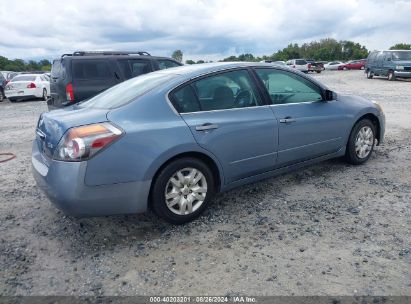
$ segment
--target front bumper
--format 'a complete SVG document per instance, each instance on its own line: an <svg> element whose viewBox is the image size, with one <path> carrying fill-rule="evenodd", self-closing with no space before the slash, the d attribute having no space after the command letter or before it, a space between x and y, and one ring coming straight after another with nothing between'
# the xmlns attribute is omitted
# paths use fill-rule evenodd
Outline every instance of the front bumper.
<svg viewBox="0 0 411 304"><path fill-rule="evenodd" d="M87 161L79 162L67 162L45 159L38 149L38 144L34 140L32 154L32 168L33 174L38 186L42 189L53 204L67 214L80 217L99 216L119 214L139 213L147 211L147 204L151 181L141 181L106 185L92 186L88 186L84 183L87 165Z"/></svg>
<svg viewBox="0 0 411 304"><path fill-rule="evenodd" d="M411 71L394 71L394 75L397 77L402 78L411 78Z"/></svg>

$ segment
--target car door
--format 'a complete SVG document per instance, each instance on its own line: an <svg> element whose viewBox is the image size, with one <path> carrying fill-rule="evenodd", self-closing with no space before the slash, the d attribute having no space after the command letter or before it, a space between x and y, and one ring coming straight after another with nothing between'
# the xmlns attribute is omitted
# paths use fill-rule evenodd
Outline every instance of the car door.
<svg viewBox="0 0 411 304"><path fill-rule="evenodd" d="M277 166L280 167L314 158L336 152L344 146L344 134L349 118L345 113L342 106L337 100L327 101L323 101L322 89L308 79L295 73L271 68L255 68L256 73L266 89L272 103L271 108L278 121L278 153Z"/></svg>
<svg viewBox="0 0 411 304"><path fill-rule="evenodd" d="M277 122L269 106L263 104L263 100L249 73L246 69L228 71L207 76L192 82L175 91L172 98L173 102L190 129L196 141L200 146L216 156L224 170L225 184L247 177L272 170L275 166L278 138Z"/></svg>
<svg viewBox="0 0 411 304"><path fill-rule="evenodd" d="M78 59L76 60L72 60L73 82L74 96L76 101L78 102L94 96L111 87L118 83L119 80L113 71L112 61L105 59Z"/></svg>

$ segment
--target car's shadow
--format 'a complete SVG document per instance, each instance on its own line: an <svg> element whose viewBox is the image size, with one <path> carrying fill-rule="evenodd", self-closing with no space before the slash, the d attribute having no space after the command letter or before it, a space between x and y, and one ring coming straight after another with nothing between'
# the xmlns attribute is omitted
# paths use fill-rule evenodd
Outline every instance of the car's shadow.
<svg viewBox="0 0 411 304"><path fill-rule="evenodd" d="M51 233L58 238L71 250L78 251L94 252L107 249L111 249L120 245L133 246L144 248L146 243L160 238L164 244L170 238L176 235L182 236L191 234L192 231L207 231L211 222L219 223L223 216L229 223L231 218L234 222L236 218L243 217L245 214L235 214L248 204L250 196L255 200L261 199L267 195L272 195L273 192L287 192L287 188L294 186L313 176L331 175L338 174L349 166L342 159L334 159L319 164L271 178L216 195L216 196L200 218L188 224L177 226L169 224L160 219L151 211L144 214L111 216L91 218L75 218L66 216L61 212L55 212L53 218L54 223L50 228L56 230ZM236 206L231 203L234 197ZM250 218L254 217L251 212Z"/></svg>

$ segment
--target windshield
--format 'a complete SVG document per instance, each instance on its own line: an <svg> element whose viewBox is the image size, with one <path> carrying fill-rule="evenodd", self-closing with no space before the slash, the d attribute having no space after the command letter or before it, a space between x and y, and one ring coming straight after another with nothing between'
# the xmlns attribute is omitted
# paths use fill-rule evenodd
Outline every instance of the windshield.
<svg viewBox="0 0 411 304"><path fill-rule="evenodd" d="M130 79L130 80L123 82L109 89L80 104L80 107L89 107L107 109L113 109L124 105L139 96L147 92L157 86L164 83L170 79L178 76L174 74L151 73Z"/></svg>
<svg viewBox="0 0 411 304"><path fill-rule="evenodd" d="M11 81L11 82L22 81L35 81L36 77L37 76L18 76L14 77Z"/></svg>
<svg viewBox="0 0 411 304"><path fill-rule="evenodd" d="M411 60L411 51L403 51L399 52L392 52L393 61L394 60Z"/></svg>

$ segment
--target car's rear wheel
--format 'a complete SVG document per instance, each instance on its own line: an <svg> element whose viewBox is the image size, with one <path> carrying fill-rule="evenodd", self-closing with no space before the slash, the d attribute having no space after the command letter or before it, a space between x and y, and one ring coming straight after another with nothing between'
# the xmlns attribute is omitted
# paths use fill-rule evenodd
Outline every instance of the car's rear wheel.
<svg viewBox="0 0 411 304"><path fill-rule="evenodd" d="M391 81L395 81L396 79L394 72L392 70L388 72L388 80Z"/></svg>
<svg viewBox="0 0 411 304"><path fill-rule="evenodd" d="M5 96L3 90L0 89L0 102L2 102L4 100Z"/></svg>
<svg viewBox="0 0 411 304"><path fill-rule="evenodd" d="M372 153L374 147L375 141L375 127L373 123L368 119L362 119L354 126L351 132L347 146L346 154L346 158L349 163L357 165L361 164L367 161L370 157Z"/></svg>
<svg viewBox="0 0 411 304"><path fill-rule="evenodd" d="M321 73L321 71L319 70L317 70L316 73Z"/></svg>
<svg viewBox="0 0 411 304"><path fill-rule="evenodd" d="M372 79L374 77L374 73L369 70L367 70L366 74L368 79Z"/></svg>
<svg viewBox="0 0 411 304"><path fill-rule="evenodd" d="M188 157L175 160L165 166L157 176L152 187L151 198L152 206L156 214L168 222L174 224L183 224L197 218L203 211L209 203L215 191L214 180L213 175L209 167L203 162L195 158Z"/></svg>
<svg viewBox="0 0 411 304"><path fill-rule="evenodd" d="M42 100L46 101L47 99L47 90L45 89L43 89Z"/></svg>

